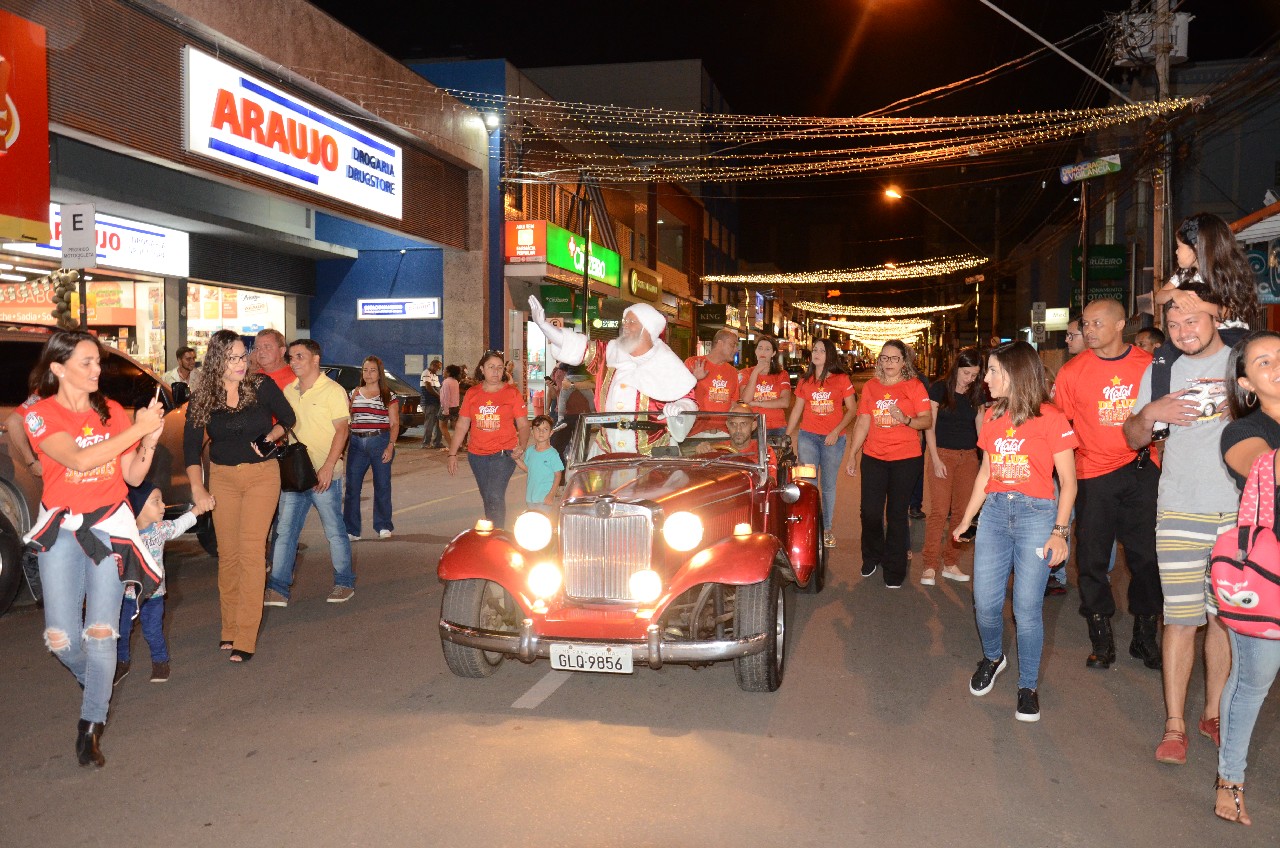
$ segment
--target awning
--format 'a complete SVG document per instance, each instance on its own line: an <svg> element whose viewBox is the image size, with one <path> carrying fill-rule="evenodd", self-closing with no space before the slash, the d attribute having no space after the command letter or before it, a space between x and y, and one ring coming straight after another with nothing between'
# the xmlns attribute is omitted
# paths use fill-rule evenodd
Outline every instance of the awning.
<svg viewBox="0 0 1280 848"><path fill-rule="evenodd" d="M1277 202L1232 223L1231 228L1235 232L1237 240L1244 244L1251 244L1269 241L1280 237L1280 202Z"/></svg>

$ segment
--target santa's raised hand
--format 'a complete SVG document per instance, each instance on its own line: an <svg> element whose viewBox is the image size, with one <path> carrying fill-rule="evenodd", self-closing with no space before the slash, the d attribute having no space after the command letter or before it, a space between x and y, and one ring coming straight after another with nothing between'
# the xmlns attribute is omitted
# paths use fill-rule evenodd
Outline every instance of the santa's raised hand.
<svg viewBox="0 0 1280 848"><path fill-rule="evenodd" d="M531 319L542 331L548 342L554 346L559 347L563 345L564 334L562 330L548 321L546 317L545 310L536 296L530 295L528 300L530 307Z"/></svg>

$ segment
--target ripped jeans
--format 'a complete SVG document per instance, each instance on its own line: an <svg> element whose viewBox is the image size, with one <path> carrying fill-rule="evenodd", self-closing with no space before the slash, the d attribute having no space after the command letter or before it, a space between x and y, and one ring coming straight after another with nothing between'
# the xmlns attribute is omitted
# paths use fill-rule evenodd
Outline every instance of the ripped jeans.
<svg viewBox="0 0 1280 848"><path fill-rule="evenodd" d="M81 718L91 722L106 722L116 660L116 646L124 589L114 557L109 556L100 563L93 563L85 553L72 532L62 529L51 549L38 555L40 575L44 589L45 640L51 651L74 675L83 688ZM89 636L87 630L101 628L107 635ZM98 537L109 545L104 533Z"/></svg>

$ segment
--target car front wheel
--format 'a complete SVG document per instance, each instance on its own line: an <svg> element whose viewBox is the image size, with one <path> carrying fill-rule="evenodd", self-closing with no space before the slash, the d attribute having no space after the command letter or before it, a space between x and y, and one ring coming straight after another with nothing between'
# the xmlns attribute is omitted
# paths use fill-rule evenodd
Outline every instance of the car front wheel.
<svg viewBox="0 0 1280 848"><path fill-rule="evenodd" d="M446 584L442 604L442 619L461 626L491 631L518 632L518 623L523 616L513 598L497 583L481 579L454 580ZM442 639L443 655L449 668L457 677L482 678L492 676L506 655L461 645Z"/></svg>
<svg viewBox="0 0 1280 848"><path fill-rule="evenodd" d="M765 647L763 651L734 660L734 666L738 684L743 691L764 692L776 691L782 683L785 663L785 648L787 621L787 596L783 582L777 569L773 569L767 579L759 583L738 587L736 591L734 628L738 638L765 633Z"/></svg>

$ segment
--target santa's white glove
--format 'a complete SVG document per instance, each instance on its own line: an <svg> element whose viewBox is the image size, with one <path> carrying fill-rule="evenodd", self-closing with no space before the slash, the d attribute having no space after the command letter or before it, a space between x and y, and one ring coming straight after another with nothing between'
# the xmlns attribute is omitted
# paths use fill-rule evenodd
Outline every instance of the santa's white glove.
<svg viewBox="0 0 1280 848"><path fill-rule="evenodd" d="M545 310L537 297L530 295L529 300L531 319L542 331L548 342L555 347L563 347L564 333L562 329L555 326L547 320Z"/></svg>
<svg viewBox="0 0 1280 848"><path fill-rule="evenodd" d="M681 415L685 410L683 405L682 405L678 401L666 403L663 407L663 416L668 419Z"/></svg>
<svg viewBox="0 0 1280 848"><path fill-rule="evenodd" d="M668 433L676 444L681 444L688 435L697 419L693 414L685 415L685 411L691 411L683 401L675 401L664 404L663 415L666 421Z"/></svg>

